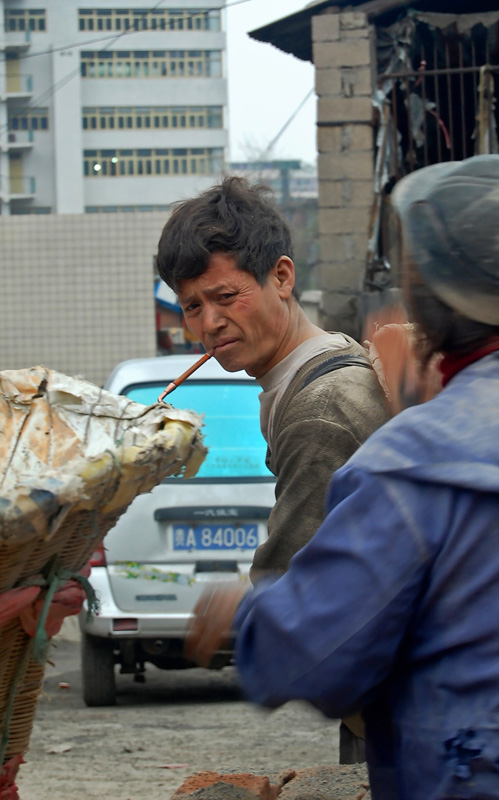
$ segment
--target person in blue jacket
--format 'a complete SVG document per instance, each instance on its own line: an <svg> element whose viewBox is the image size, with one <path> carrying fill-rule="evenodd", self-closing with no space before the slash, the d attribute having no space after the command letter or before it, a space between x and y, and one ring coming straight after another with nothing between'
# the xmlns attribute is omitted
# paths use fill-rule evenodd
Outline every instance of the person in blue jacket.
<svg viewBox="0 0 499 800"><path fill-rule="evenodd" d="M285 576L264 580L241 601L235 618L237 667L247 698L271 709L295 698L308 701L329 717L340 718L362 709L366 725L367 759L373 800L497 800L499 796L499 156L482 156L426 167L401 180L392 195L402 234L406 301L419 334L422 359L428 361L435 352L442 353L443 390L430 401L403 411L374 433L333 477L328 494L328 516L310 542L295 555ZM203 649L201 628L197 632L197 646Z"/></svg>
<svg viewBox="0 0 499 800"><path fill-rule="evenodd" d="M441 351L444 388L433 400L402 412L372 435L335 475L328 494L328 516L309 544L295 556L287 574L269 586L260 586L243 601L236 616L237 663L244 689L251 701L274 708L291 699L306 699L330 717L340 717L362 709L366 724L367 756L373 800L499 799L499 156L483 156L424 168L403 179L393 192L393 205L399 217L405 254L405 292L408 306L423 338L424 358Z"/></svg>

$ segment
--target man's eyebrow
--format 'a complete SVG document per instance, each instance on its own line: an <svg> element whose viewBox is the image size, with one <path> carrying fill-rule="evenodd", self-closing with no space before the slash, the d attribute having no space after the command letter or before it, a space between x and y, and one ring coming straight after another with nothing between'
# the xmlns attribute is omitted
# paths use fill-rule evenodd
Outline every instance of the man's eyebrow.
<svg viewBox="0 0 499 800"><path fill-rule="evenodd" d="M211 287L204 288L201 293L203 295L214 295L220 293L226 293L234 291L228 286L226 282L223 282L218 284ZM197 296L197 292L195 292L183 297L179 294L177 295L179 300L182 304L188 304L194 300Z"/></svg>

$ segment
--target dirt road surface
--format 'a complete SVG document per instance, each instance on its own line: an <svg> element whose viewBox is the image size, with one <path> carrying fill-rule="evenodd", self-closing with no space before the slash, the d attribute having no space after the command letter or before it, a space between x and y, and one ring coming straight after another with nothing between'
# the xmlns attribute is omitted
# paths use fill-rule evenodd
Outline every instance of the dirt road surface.
<svg viewBox="0 0 499 800"><path fill-rule="evenodd" d="M204 770L270 773L283 769L338 764L338 722L327 720L308 706L293 702L274 712L263 711L242 700L233 668L211 673L202 669L166 672L148 666L146 684L134 683L131 676L118 676L118 702L114 708L86 708L82 698L78 641L75 635L72 639L56 637L52 657L56 667L47 666L43 694L40 700L26 760L18 775L20 800L168 800L188 775Z"/></svg>

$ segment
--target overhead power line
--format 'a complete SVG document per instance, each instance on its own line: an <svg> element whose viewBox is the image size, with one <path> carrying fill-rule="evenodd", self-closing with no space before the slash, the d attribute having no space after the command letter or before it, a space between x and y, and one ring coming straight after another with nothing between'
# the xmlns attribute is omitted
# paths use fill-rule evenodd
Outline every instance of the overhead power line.
<svg viewBox="0 0 499 800"><path fill-rule="evenodd" d="M30 104L19 109L18 113L25 113L31 108L39 104L47 102L60 89L75 77L82 71L80 65L59 81L54 83L41 95L34 99ZM129 29L121 32L115 36L111 36L102 37L102 40L110 40L106 46L102 48L103 51L108 49L115 42L123 36L141 32L134 29ZM81 48L93 42L81 42L77 44L68 45L57 48L39 52L31 55L30 57L37 55L45 55L75 47ZM166 0L160 0L155 5L143 10L140 16L144 16L158 9ZM223 7L226 8L242 4L252 0L234 0ZM219 6L212 8L193 10L191 16L195 16L200 10L205 11L218 10ZM0 135L8 130L8 123L0 127ZM29 56L22 56L20 59Z"/></svg>
<svg viewBox="0 0 499 800"><path fill-rule="evenodd" d="M134 28L126 29L115 35L111 34L77 42L70 43L46 50L34 52L28 52L18 57L19 61L37 57L76 48L80 49L87 46L101 42L108 41L109 43L101 49L106 50L117 40L123 36L151 31L158 32L158 29L146 28L143 27L138 30ZM202 11L206 13L212 11L219 10L239 5L243 3L251 2L251 0L234 0L222 7L213 7L196 9L189 13L188 17L194 17ZM161 0L158 4L141 12L140 16L144 16L158 9L165 0ZM5 55L0 54L0 62L6 60ZM169 33L169 31L164 31L164 33Z"/></svg>

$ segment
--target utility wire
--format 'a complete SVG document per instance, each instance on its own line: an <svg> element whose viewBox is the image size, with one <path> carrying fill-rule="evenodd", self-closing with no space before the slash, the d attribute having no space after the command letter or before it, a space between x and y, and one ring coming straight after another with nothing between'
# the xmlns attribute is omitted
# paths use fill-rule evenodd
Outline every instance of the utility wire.
<svg viewBox="0 0 499 800"><path fill-rule="evenodd" d="M125 29L115 36L111 34L106 35L80 42L75 42L58 47L43 51L31 52L19 56L17 60L19 61L40 56L75 48L82 48L99 42L112 40L102 50L108 49L111 45L115 41L121 37L127 35L151 31L158 32L157 28L155 29L147 27L138 29L133 28ZM222 7L205 8L194 10L188 16L188 18L196 16L201 12L206 13L212 11L221 10L252 1L250 0L233 0L233 2L229 3ZM157 5L141 12L141 16L145 16L158 8L166 0L161 0ZM0 62L6 61L6 55L0 55ZM171 32L165 30L164 33Z"/></svg>
<svg viewBox="0 0 499 800"><path fill-rule="evenodd" d="M58 82L51 85L43 94L38 97L33 99L30 104L19 109L18 114L26 113L31 108L42 102L47 102L61 88L81 72L81 64L73 72L69 73L62 79ZM29 57L44 55L77 47L80 49L97 40L90 41L66 46L23 56L18 59L19 60ZM121 37L127 35L141 32L134 29L125 29L116 36L107 36L100 39L110 41L102 50L106 50ZM166 0L160 0L154 6L143 10L141 13L143 17L159 8ZM226 5L222 8L227 8L251 1L249 0L234 0ZM219 9L220 7L195 10L188 16L193 17L201 10L205 12ZM8 128L9 122L0 127L0 135L2 135ZM153 29L147 28L142 30L148 31ZM0 61L5 61L5 57L0 59Z"/></svg>
<svg viewBox="0 0 499 800"><path fill-rule="evenodd" d="M270 142L262 153L261 160L264 161L268 156L277 142L281 137L314 92L314 88L311 88L303 99L292 113L291 115L276 135Z"/></svg>

